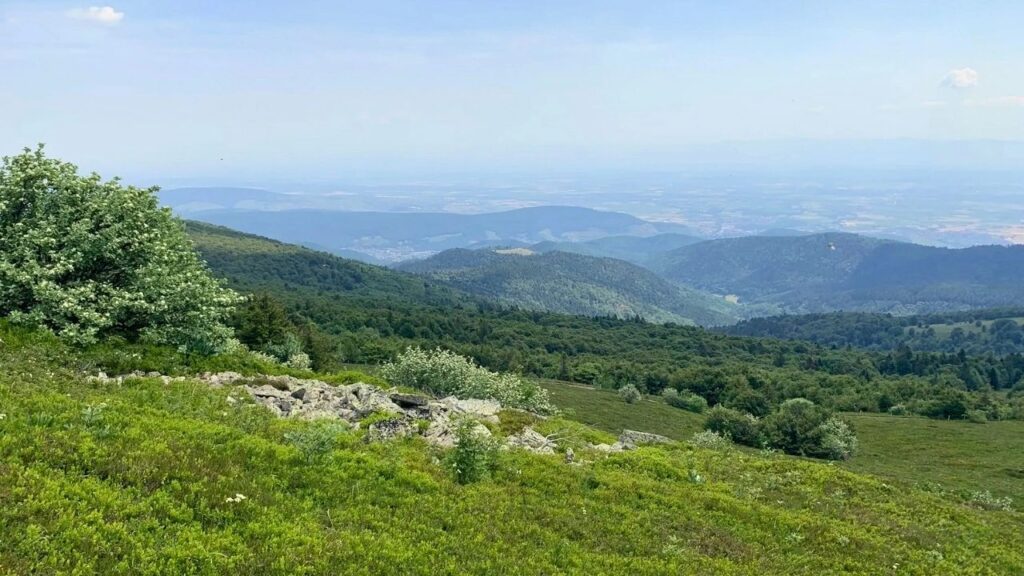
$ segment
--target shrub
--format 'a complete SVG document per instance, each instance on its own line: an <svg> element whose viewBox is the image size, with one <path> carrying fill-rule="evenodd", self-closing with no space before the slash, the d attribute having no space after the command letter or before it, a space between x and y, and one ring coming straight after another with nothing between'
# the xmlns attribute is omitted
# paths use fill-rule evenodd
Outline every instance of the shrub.
<svg viewBox="0 0 1024 576"><path fill-rule="evenodd" d="M452 395L462 398L473 398L492 399L499 401L503 406L522 409L542 414L555 412L550 402L548 392L535 383L527 381L510 374L497 374L479 366L469 359L442 349L430 351L410 347L395 360L382 366L380 374L393 385L419 389L438 395Z"/></svg>
<svg viewBox="0 0 1024 576"><path fill-rule="evenodd" d="M618 393L621 399L630 405L641 400L642 396L639 390L632 384L626 384L619 389Z"/></svg>
<svg viewBox="0 0 1024 576"><path fill-rule="evenodd" d="M832 459L848 459L857 448L857 438L846 423L833 416L829 410L803 398L794 398L786 401L775 411L762 421L762 429L766 442L772 447L794 455Z"/></svg>
<svg viewBox="0 0 1024 576"><path fill-rule="evenodd" d="M469 419L464 419L457 424L456 433L457 443L455 447L449 454L449 464L454 471L456 481L460 484L469 484L481 480L490 474L496 463L498 448L496 443L476 421Z"/></svg>
<svg viewBox="0 0 1024 576"><path fill-rule="evenodd" d="M702 397L689 391L678 392L674 389L668 388L663 393L663 397L668 405L695 413L702 413L708 408L707 401Z"/></svg>
<svg viewBox="0 0 1024 576"><path fill-rule="evenodd" d="M1009 512L1013 512L1012 498L1008 497L997 497L993 495L988 491L978 491L970 494L969 498L969 502L980 508L987 510L993 510Z"/></svg>
<svg viewBox="0 0 1024 576"><path fill-rule="evenodd" d="M966 418L969 422L974 423L986 423L988 420L988 416L985 411L981 410L969 410L966 414Z"/></svg>
<svg viewBox="0 0 1024 576"><path fill-rule="evenodd" d="M46 327L69 341L82 344L95 342L101 337L115 335L207 353L219 351L232 335L225 323L239 297L211 276L185 232L182 223L158 205L154 188L144 189L121 185L117 179L104 182L98 175L79 176L74 165L45 157L41 146L34 151L26 149L21 155L4 158L0 170L0 316L9 315L12 322Z"/></svg>
<svg viewBox="0 0 1024 576"><path fill-rule="evenodd" d="M742 413L719 405L712 408L708 411L704 426L705 429L726 437L737 443L749 446L758 447L762 446L762 438L759 421L751 415Z"/></svg>
<svg viewBox="0 0 1024 576"><path fill-rule="evenodd" d="M895 404L888 409L888 414L893 415L899 416L906 415L908 412L907 407L903 404Z"/></svg>
<svg viewBox="0 0 1024 576"><path fill-rule="evenodd" d="M347 431L347 427L343 422L334 420L320 420L309 423L294 431L285 434L284 439L299 450L308 463L328 453L337 445L339 436Z"/></svg>
<svg viewBox="0 0 1024 576"><path fill-rule="evenodd" d="M732 442L726 437L716 432L709 430L706 430L696 433L692 436L689 442L693 445L702 448L716 450L721 450L732 446Z"/></svg>
<svg viewBox="0 0 1024 576"><path fill-rule="evenodd" d="M832 460L846 460L853 456L858 446L858 439L848 424L839 418L832 417L821 426L822 438L822 444L821 457Z"/></svg>

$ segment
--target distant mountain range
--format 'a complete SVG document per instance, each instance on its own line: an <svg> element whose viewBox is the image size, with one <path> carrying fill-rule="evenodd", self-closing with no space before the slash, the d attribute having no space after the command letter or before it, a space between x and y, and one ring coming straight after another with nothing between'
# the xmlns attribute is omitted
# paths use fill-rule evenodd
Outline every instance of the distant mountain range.
<svg viewBox="0 0 1024 576"><path fill-rule="evenodd" d="M247 232L265 235L282 241L309 246L347 256L365 254L370 261L394 262L411 258L428 256L451 248L472 248L497 245L532 244L544 241L584 241L618 235L649 236L661 233L677 233L686 229L676 224L649 222L626 214L573 207L548 206L482 214L365 212L346 212L330 210L206 210L188 214L193 218Z"/></svg>
<svg viewBox="0 0 1024 576"><path fill-rule="evenodd" d="M183 188L161 192L161 202L189 217L379 266L427 258L423 263L402 265L402 269L444 278L448 285L525 307L585 314L639 315L652 320L712 324L780 313L815 313L839 310L911 314L1024 305L1024 246L983 246L961 249L947 249L839 232L815 233L776 228L755 236L707 240L696 236L683 225L647 221L628 214L576 207L548 206L479 214L432 212L351 212L338 210L339 200L330 196L283 194L248 188ZM529 249L530 258L485 249L510 247ZM432 256L455 248L467 251Z"/></svg>
<svg viewBox="0 0 1024 576"><path fill-rule="evenodd" d="M739 307L722 298L674 284L643 268L625 261L558 251L539 253L523 248L501 250L487 249L478 250L452 249L423 260L401 264L399 270L415 273L465 292L518 307L590 316L642 317L650 321L708 325L732 324L741 317Z"/></svg>

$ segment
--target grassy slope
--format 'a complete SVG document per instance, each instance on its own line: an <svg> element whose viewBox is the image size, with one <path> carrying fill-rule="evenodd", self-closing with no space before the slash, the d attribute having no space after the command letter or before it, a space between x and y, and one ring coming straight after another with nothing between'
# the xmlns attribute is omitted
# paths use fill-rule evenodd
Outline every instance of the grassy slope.
<svg viewBox="0 0 1024 576"><path fill-rule="evenodd" d="M989 491L998 496L1011 496L1019 505L1024 502L1024 421L1008 421L974 424L964 421L944 421L915 417L900 417L878 414L850 414L843 415L855 426L860 442L860 450L857 456L841 465L849 470L877 475L892 481L908 484L937 484L949 489L961 491ZM615 433L627 428L655 432L679 440L687 439L702 428L703 416L673 408L653 397L632 405L624 403L614 392L546 380L544 384L559 406L571 411L569 416L593 427Z"/></svg>
<svg viewBox="0 0 1024 576"><path fill-rule="evenodd" d="M902 574L1006 574L1024 571L1020 514L979 510L933 493L902 489L828 465L734 451L714 452L681 446L644 449L605 458L580 452L584 464L568 467L561 457L506 453L492 479L461 487L419 440L368 446L353 432L337 433L335 448L319 458L305 459L288 434L308 432L310 424L275 419L246 403L226 403L230 391L189 382L164 385L153 379L130 380L123 385L89 383L64 368L81 361L49 340L7 330L0 337L0 414L0 573L203 574L498 574L879 574L897 570ZM226 500L239 492L248 498L239 503ZM690 481L698 473L706 482Z"/></svg>
<svg viewBox="0 0 1024 576"><path fill-rule="evenodd" d="M896 417L878 414L848 414L847 418L853 423L861 440L861 453L845 465L850 470L921 482L934 482L950 488L970 490L989 490L994 494L1011 496L1018 505L1024 504L1024 427L1023 421L1007 421L972 424L967 422L934 420L916 417Z"/></svg>

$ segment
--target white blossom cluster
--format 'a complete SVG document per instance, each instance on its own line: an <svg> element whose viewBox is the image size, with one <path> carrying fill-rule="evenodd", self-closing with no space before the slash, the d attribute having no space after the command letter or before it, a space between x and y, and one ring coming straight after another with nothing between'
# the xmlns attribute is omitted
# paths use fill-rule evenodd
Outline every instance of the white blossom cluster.
<svg viewBox="0 0 1024 576"><path fill-rule="evenodd" d="M124 186L116 179L103 182L98 175L80 176L74 165L45 157L42 147L5 159L0 167L0 316L9 316L13 322L47 327L68 340L86 344L106 335L119 335L154 343L174 345L191 351L214 352L226 345L232 333L223 323L240 297L212 277L195 250L180 221L156 203L155 190Z"/></svg>
<svg viewBox="0 0 1024 576"><path fill-rule="evenodd" d="M393 385L422 389L438 395L452 395L462 398L477 398L498 400L503 406L518 408L538 413L549 413L554 411L546 390L535 383L526 381L515 375L495 373L477 365L470 359L442 349L427 351L417 348L409 348L393 362L385 364L381 370L381 375Z"/></svg>

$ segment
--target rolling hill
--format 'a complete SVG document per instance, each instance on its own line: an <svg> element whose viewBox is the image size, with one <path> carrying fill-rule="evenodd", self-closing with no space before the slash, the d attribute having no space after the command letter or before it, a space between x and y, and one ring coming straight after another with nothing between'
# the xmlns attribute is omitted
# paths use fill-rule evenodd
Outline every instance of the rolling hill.
<svg viewBox="0 0 1024 576"><path fill-rule="evenodd" d="M525 308L591 316L642 317L651 321L709 325L733 323L738 318L739 308L721 298L677 286L640 267L624 261L556 251L537 253L524 249L496 250L476 250L452 249L421 261L410 262L400 266L401 270L422 275L469 293Z"/></svg>
<svg viewBox="0 0 1024 576"><path fill-rule="evenodd" d="M615 258L643 266L648 264L667 252L702 241L700 237L676 233L664 233L651 236L612 236L581 242L560 242L548 241L539 243L529 247L536 252L562 251L590 256Z"/></svg>
<svg viewBox="0 0 1024 576"><path fill-rule="evenodd" d="M799 313L839 310L885 312L900 314L938 312L987 307L1016 306L1024 304L1024 247L983 246L961 249L950 249L910 244L840 233L828 233L791 237L750 237L707 241L679 248L664 255L650 266L668 279L699 289L738 296L742 303L774 306L779 311Z"/></svg>
<svg viewBox="0 0 1024 576"><path fill-rule="evenodd" d="M281 210L277 211L211 210L188 214L192 218L296 244L316 246L329 251L348 250L363 253L383 261L391 262L427 256L451 248L467 248L520 243L531 244L543 241L581 241L616 235L650 235L678 231L678 225L648 222L630 215L575 207L546 206L483 214L372 212L347 212L327 210Z"/></svg>

